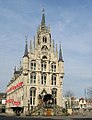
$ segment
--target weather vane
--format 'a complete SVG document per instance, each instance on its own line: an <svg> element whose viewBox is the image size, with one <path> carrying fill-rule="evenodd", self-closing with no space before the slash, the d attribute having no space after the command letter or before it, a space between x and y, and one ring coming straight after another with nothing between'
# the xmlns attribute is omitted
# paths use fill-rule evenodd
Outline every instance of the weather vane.
<svg viewBox="0 0 92 120"><path fill-rule="evenodd" d="M44 14L45 11L43 7L42 11Z"/></svg>
<svg viewBox="0 0 92 120"><path fill-rule="evenodd" d="M27 34L25 37L25 38L27 42Z"/></svg>

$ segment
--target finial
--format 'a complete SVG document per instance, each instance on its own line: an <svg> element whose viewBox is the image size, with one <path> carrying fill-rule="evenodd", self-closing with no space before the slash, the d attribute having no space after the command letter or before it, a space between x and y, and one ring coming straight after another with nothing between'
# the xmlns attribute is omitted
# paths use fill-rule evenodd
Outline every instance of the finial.
<svg viewBox="0 0 92 120"><path fill-rule="evenodd" d="M42 10L42 13L46 12L45 11L44 7Z"/></svg>
<svg viewBox="0 0 92 120"><path fill-rule="evenodd" d="M25 39L27 42L27 36L26 34Z"/></svg>
<svg viewBox="0 0 92 120"><path fill-rule="evenodd" d="M26 46L28 43L27 38L28 38L26 34L25 38Z"/></svg>
<svg viewBox="0 0 92 120"><path fill-rule="evenodd" d="M14 68L14 74L16 71L16 65Z"/></svg>

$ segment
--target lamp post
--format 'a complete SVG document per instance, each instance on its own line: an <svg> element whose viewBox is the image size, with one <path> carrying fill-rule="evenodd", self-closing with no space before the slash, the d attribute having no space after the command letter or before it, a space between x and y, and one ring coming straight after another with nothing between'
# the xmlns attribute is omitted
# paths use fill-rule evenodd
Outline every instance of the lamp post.
<svg viewBox="0 0 92 120"><path fill-rule="evenodd" d="M30 100L28 100L28 115L30 115Z"/></svg>
<svg viewBox="0 0 92 120"><path fill-rule="evenodd" d="M53 95L53 103L54 115L58 114L55 112L57 112L55 102L55 92Z"/></svg>
<svg viewBox="0 0 92 120"><path fill-rule="evenodd" d="M55 94L53 94L54 104L54 109L55 107Z"/></svg>
<svg viewBox="0 0 92 120"><path fill-rule="evenodd" d="M66 114L67 116L67 101L65 101L65 102Z"/></svg>

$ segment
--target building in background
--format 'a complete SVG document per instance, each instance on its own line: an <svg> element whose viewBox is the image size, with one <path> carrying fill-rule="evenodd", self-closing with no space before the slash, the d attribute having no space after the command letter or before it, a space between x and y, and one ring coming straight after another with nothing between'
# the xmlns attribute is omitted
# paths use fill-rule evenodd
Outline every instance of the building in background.
<svg viewBox="0 0 92 120"><path fill-rule="evenodd" d="M78 99L75 97L71 97L67 98L69 97L65 97L64 96L63 101L64 106L62 107L66 109L68 114L74 114L79 115L77 114L91 115L92 113L92 100L91 99L87 99L83 98ZM70 108L71 110L69 113Z"/></svg>
<svg viewBox="0 0 92 120"><path fill-rule="evenodd" d="M6 107L6 93L0 93L0 113L5 113Z"/></svg>
<svg viewBox="0 0 92 120"><path fill-rule="evenodd" d="M56 43L56 46L52 38L50 29L49 25L47 28L45 21L45 15L43 10L41 23L37 30L36 36L35 36L33 41L30 41L30 47L28 50L28 43L26 38L26 41L25 50L21 63L20 67L17 70L15 66L13 77L12 79L7 86L7 89L6 112L12 114L10 113L16 112L14 113L19 114L21 113L25 115L29 113L35 115L51 115L59 113L63 105L62 98L63 100L62 92L64 72L64 63L62 55L61 44L60 42L59 47L59 51ZM57 107L57 111L55 111L55 107ZM46 109L49 108L48 110Z"/></svg>

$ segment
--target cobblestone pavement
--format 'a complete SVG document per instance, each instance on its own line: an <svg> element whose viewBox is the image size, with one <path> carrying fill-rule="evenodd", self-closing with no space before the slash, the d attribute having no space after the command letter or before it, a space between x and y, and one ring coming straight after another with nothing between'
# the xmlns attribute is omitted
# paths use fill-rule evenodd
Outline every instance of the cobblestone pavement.
<svg viewBox="0 0 92 120"><path fill-rule="evenodd" d="M38 117L34 116L9 116L8 114L8 116L4 114L0 114L0 120L92 120L92 116L52 116L48 117L44 116L36 116Z"/></svg>

